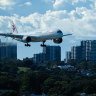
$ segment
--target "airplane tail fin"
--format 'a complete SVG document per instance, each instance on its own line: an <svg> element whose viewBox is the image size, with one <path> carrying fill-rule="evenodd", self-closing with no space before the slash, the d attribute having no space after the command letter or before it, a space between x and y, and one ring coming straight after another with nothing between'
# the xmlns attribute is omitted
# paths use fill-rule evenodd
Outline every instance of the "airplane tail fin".
<svg viewBox="0 0 96 96"><path fill-rule="evenodd" d="M17 29L13 21L11 21L12 33L13 34L18 33Z"/></svg>

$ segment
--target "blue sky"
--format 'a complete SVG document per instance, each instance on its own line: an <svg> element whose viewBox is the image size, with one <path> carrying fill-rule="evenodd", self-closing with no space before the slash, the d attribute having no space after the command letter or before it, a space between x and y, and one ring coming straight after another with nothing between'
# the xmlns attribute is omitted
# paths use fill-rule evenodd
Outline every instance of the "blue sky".
<svg viewBox="0 0 96 96"><path fill-rule="evenodd" d="M46 32L46 30L60 29L62 30L64 34L71 33L74 35L68 37L64 37L63 39L64 43L60 44L62 51L62 61L65 57L65 52L71 50L71 47L74 46L80 45L80 41L83 40L95 40L96 38L96 0L0 0L0 32L4 32L6 33L12 31L9 23L12 19L17 27L18 31L20 34L24 33L28 34L31 33L38 34L38 30L41 32ZM7 39L1 36L2 42L4 41L17 43L18 47L18 58L21 59L25 58L26 57L32 57L34 53L37 53L42 52L42 48L40 46L41 43L31 43L31 47L29 48L25 47L23 43L18 42L9 38ZM54 44L52 41L47 41L46 44L49 45L56 45L58 44Z"/></svg>

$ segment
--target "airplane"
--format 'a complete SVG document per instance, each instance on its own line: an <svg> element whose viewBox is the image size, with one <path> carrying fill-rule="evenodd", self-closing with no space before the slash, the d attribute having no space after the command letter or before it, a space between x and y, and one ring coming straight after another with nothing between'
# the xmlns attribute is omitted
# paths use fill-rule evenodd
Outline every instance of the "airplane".
<svg viewBox="0 0 96 96"><path fill-rule="evenodd" d="M64 35L62 31L60 29L54 30L51 32L46 31L46 32L39 35L38 34L36 35L29 34L31 35L25 34L19 34L14 23L12 21L11 23L13 31L14 32L8 33L0 33L0 36L11 37L11 38L21 42L24 42L26 47L30 47L31 45L28 43L33 42L42 42L41 47L46 47L45 42L48 40L53 40L54 43L58 44L62 43L63 39L63 36L68 36L73 34L66 34Z"/></svg>

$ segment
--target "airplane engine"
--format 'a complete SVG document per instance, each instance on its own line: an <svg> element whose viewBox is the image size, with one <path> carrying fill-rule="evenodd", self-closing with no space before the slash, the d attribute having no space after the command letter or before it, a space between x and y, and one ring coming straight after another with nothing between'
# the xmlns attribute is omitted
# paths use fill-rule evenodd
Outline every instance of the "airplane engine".
<svg viewBox="0 0 96 96"><path fill-rule="evenodd" d="M53 42L58 44L61 43L62 43L63 39L61 38L57 38L59 39L53 39Z"/></svg>
<svg viewBox="0 0 96 96"><path fill-rule="evenodd" d="M23 41L26 42L31 42L31 37L27 36L29 37L23 37Z"/></svg>

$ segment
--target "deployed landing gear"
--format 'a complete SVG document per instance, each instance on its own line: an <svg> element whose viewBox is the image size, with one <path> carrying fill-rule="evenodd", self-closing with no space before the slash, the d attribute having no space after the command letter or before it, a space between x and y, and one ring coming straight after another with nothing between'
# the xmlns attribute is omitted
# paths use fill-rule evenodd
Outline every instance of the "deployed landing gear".
<svg viewBox="0 0 96 96"><path fill-rule="evenodd" d="M26 47L30 47L31 45L27 43L28 44L25 44Z"/></svg>
<svg viewBox="0 0 96 96"><path fill-rule="evenodd" d="M46 47L46 45L42 45L41 43L41 47Z"/></svg>
<svg viewBox="0 0 96 96"><path fill-rule="evenodd" d="M41 47L46 47L46 45L44 43L47 41L43 41L43 44L41 44Z"/></svg>

